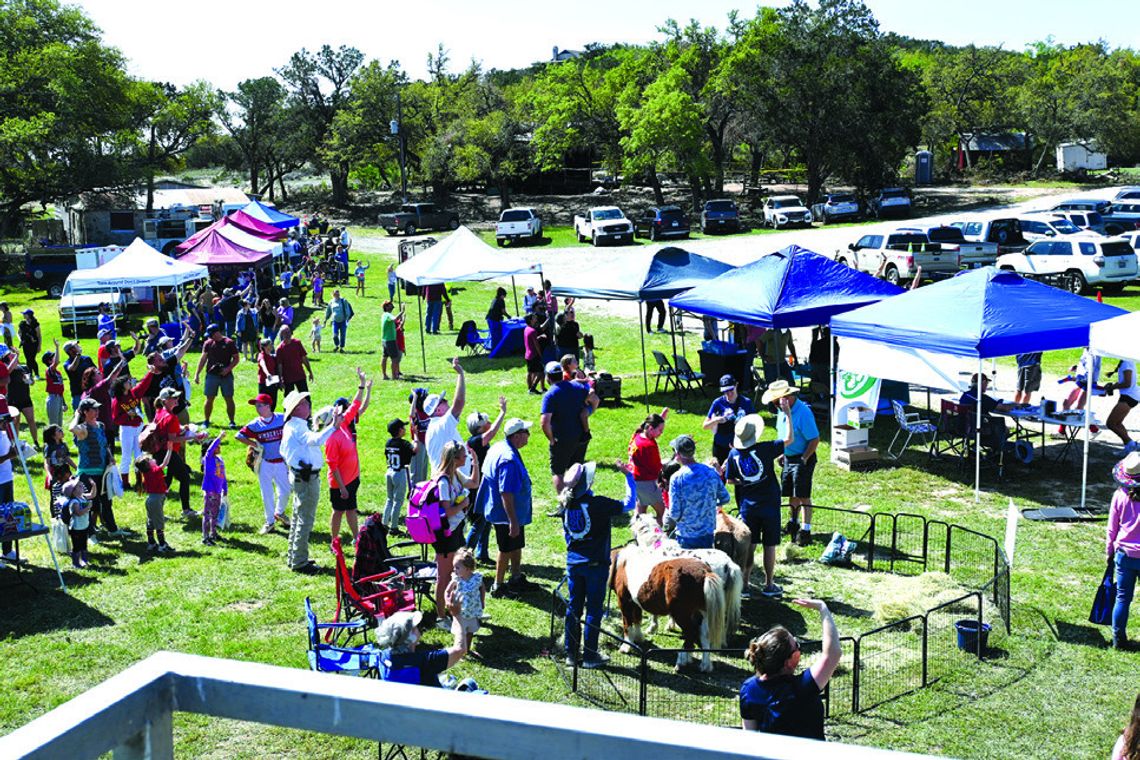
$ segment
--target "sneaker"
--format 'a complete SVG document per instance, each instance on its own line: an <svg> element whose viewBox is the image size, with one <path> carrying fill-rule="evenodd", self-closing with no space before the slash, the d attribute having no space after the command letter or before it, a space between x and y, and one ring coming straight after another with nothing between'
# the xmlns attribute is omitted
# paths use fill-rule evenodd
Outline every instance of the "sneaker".
<svg viewBox="0 0 1140 760"><path fill-rule="evenodd" d="M783 595L783 589L778 585L773 583L764 587L761 592L763 596L771 598L777 598Z"/></svg>
<svg viewBox="0 0 1140 760"><path fill-rule="evenodd" d="M451 629L452 621L451 617L439 617L436 622L436 628L447 631Z"/></svg>
<svg viewBox="0 0 1140 760"><path fill-rule="evenodd" d="M164 542L158 546L158 552L165 554L171 554L175 552L175 549L168 544Z"/></svg>
<svg viewBox="0 0 1140 760"><path fill-rule="evenodd" d="M811 545L812 541L811 531L800 529L796 535L795 542L799 547L807 547Z"/></svg>
<svg viewBox="0 0 1140 760"><path fill-rule="evenodd" d="M128 538L133 535L133 532L124 528L122 528L117 530L110 533L109 536L117 539L121 539Z"/></svg>
<svg viewBox="0 0 1140 760"><path fill-rule="evenodd" d="M146 549L147 553L153 554L157 553L159 549L158 545L154 543L148 543Z"/></svg>
<svg viewBox="0 0 1140 760"><path fill-rule="evenodd" d="M499 584L497 583L492 585L490 595L494 598L512 598L517 595L514 589L510 588L507 584Z"/></svg>
<svg viewBox="0 0 1140 760"><path fill-rule="evenodd" d="M188 519L195 518L199 516L197 512L191 509L185 509L181 512L184 519Z"/></svg>
<svg viewBox="0 0 1140 760"><path fill-rule="evenodd" d="M231 420L229 424L229 429L234 430L236 430L238 427L235 421Z"/></svg>
<svg viewBox="0 0 1140 760"><path fill-rule="evenodd" d="M1123 455L1126 455L1140 448L1140 444L1135 441L1128 441L1124 446L1122 452Z"/></svg>
<svg viewBox="0 0 1140 760"><path fill-rule="evenodd" d="M520 591L529 591L540 590L540 586L527 578L521 573L516 576L512 576L507 584L513 589Z"/></svg>
<svg viewBox="0 0 1140 760"><path fill-rule="evenodd" d="M798 533L799 529L799 523L793 520L789 520L786 524L784 528L784 534L790 537L794 537Z"/></svg>
<svg viewBox="0 0 1140 760"><path fill-rule="evenodd" d="M215 545L213 540L207 537L202 539L202 544L206 546L213 546Z"/></svg>
<svg viewBox="0 0 1140 760"><path fill-rule="evenodd" d="M296 573L310 575L316 574L318 570L315 564L306 563L298 566L291 567L290 570Z"/></svg>
<svg viewBox="0 0 1140 760"><path fill-rule="evenodd" d="M570 654L566 654L564 660L565 665L569 668L573 668L577 663L575 656Z"/></svg>
<svg viewBox="0 0 1140 760"><path fill-rule="evenodd" d="M89 545L99 545L101 542L99 538L98 533L89 535L88 540Z"/></svg>
<svg viewBox="0 0 1140 760"><path fill-rule="evenodd" d="M609 656L599 653L585 656L581 663L581 667L587 669L595 669L604 666L609 660Z"/></svg>
<svg viewBox="0 0 1140 760"><path fill-rule="evenodd" d="M283 528L288 529L290 528L290 524L288 519L282 514L276 514L275 517L275 521L281 524Z"/></svg>
<svg viewBox="0 0 1140 760"><path fill-rule="evenodd" d="M274 528L274 524L265 524L260 528L259 533L261 535L265 535L273 532Z"/></svg>
<svg viewBox="0 0 1140 760"><path fill-rule="evenodd" d="M752 597L751 591L747 588L742 590L740 597L742 601L750 601Z"/></svg>

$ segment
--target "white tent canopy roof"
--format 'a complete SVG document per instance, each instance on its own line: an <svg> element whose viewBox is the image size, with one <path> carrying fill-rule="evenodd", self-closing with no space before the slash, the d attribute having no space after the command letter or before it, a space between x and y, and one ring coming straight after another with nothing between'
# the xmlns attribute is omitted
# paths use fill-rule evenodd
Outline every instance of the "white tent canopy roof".
<svg viewBox="0 0 1140 760"><path fill-rule="evenodd" d="M109 262L98 268L74 271L68 276L65 286L65 292L80 288L92 288L125 289L137 287L172 287L208 277L208 270L204 266L176 260L159 252L137 237L125 250Z"/></svg>
<svg viewBox="0 0 1140 760"><path fill-rule="evenodd" d="M398 266L396 270L397 277L416 286L465 281L482 281L499 277L528 274L537 274L542 270L538 263L529 263L519 257L499 252L481 240L465 226L460 227L443 240Z"/></svg>
<svg viewBox="0 0 1140 760"><path fill-rule="evenodd" d="M1140 362L1140 342L1136 337L1140 332L1140 311L1123 315L1094 323L1090 326L1090 348L1095 354Z"/></svg>

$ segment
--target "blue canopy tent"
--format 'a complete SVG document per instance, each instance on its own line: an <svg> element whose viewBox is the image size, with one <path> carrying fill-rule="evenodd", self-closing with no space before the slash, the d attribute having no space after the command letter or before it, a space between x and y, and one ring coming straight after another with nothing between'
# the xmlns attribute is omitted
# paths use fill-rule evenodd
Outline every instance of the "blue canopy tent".
<svg viewBox="0 0 1140 760"><path fill-rule="evenodd" d="M923 354L936 354L976 361L978 374L982 373L982 360L1024 353L1085 347L1089 345L1090 324L1126 313L1122 309L1097 302L988 266L832 318L832 335L853 341L851 350L842 351L840 361L846 369L876 376L893 372L892 379L909 380ZM979 403L975 442L977 451L975 497L980 483L980 445L981 407ZM876 344L883 350L866 352L856 349ZM1088 439L1086 414L1085 454L1086 470ZM948 381L943 387L957 387Z"/></svg>
<svg viewBox="0 0 1140 760"><path fill-rule="evenodd" d="M639 305L644 384L646 403L648 409L648 376L645 352L644 323L641 304L647 301L672 299L679 294L733 269L732 265L669 245L654 251L640 252L615 258L610 266L592 269L582 277L554 286L551 291L557 296L587 299L638 301Z"/></svg>
<svg viewBox="0 0 1140 760"><path fill-rule="evenodd" d="M299 218L281 212L276 209L254 200L240 210L254 218L279 228L284 229L299 225Z"/></svg>

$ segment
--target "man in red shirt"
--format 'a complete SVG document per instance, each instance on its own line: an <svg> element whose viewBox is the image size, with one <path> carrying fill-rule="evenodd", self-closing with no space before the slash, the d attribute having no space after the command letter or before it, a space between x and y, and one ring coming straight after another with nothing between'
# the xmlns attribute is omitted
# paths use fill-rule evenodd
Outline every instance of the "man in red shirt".
<svg viewBox="0 0 1140 760"><path fill-rule="evenodd" d="M306 373L309 382L313 380L313 375L304 346L300 341L292 337L291 327L283 326L280 332L280 343L276 352L278 374L281 379L282 392L287 395L294 390L301 392L308 392L308 383L306 379Z"/></svg>
<svg viewBox="0 0 1140 760"><path fill-rule="evenodd" d="M185 461L183 451L185 442L200 439L198 435L191 431L184 431L175 411L181 394L172 388L162 388L157 397L157 401L161 408L157 413L154 421L157 436L163 447L171 453L166 475L166 481L168 489L175 478L179 483L179 494L184 518L193 517L197 514L190 506L189 496L190 492L190 471Z"/></svg>
<svg viewBox="0 0 1140 760"><path fill-rule="evenodd" d="M206 369L204 416L204 425L209 426L215 398L220 390L225 403L231 429L237 429L235 418L234 386L232 372L240 360L241 356L235 342L224 334L220 326L216 323L208 326L207 331L209 337L204 344L195 377L195 384L200 384L203 367Z"/></svg>

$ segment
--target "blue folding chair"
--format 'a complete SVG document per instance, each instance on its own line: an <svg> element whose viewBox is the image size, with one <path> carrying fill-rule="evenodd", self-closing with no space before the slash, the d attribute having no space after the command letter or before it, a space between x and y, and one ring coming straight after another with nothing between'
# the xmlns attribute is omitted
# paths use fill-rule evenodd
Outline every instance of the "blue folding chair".
<svg viewBox="0 0 1140 760"><path fill-rule="evenodd" d="M899 427L886 452L888 457L893 460L899 459L908 446L912 438L916 435L920 436L928 450L932 445L939 427L932 422L924 419L917 413L907 413L904 405L900 401L892 400L891 404ZM906 436L896 452L895 444L905 432Z"/></svg>
<svg viewBox="0 0 1140 760"><path fill-rule="evenodd" d="M310 598L305 598L305 611L309 638L308 655L310 669L318 672L335 673L373 678L378 678L379 652L372 644L367 642L368 621L361 620L346 622L322 623L318 622L312 607ZM350 647L341 645L343 634L345 642L358 634L364 637L360 646ZM332 643L326 643L322 641L321 631L336 631Z"/></svg>
<svg viewBox="0 0 1140 760"><path fill-rule="evenodd" d="M485 353L490 350L493 346L489 332L478 330L474 320L466 320L460 327L455 344L457 348L465 351L470 355L477 355Z"/></svg>

